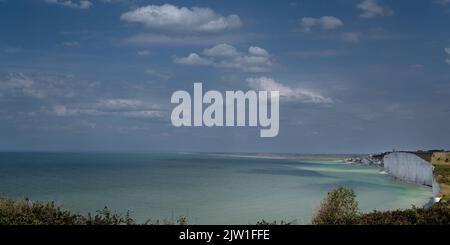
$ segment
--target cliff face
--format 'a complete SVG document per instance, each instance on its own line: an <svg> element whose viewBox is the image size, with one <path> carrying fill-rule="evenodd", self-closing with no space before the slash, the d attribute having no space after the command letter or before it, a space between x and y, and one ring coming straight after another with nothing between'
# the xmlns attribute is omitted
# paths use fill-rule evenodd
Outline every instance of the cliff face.
<svg viewBox="0 0 450 245"><path fill-rule="evenodd" d="M428 162L414 154L410 153L402 152L394 152L384 156L384 167L387 172L397 178L410 182L423 185L431 186L435 183L433 175L433 168L432 164Z"/></svg>

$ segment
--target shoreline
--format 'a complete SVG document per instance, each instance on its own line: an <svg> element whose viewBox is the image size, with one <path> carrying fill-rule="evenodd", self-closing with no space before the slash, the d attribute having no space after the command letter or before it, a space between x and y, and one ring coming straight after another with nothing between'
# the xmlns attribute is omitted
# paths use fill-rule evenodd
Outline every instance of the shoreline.
<svg viewBox="0 0 450 245"><path fill-rule="evenodd" d="M425 154L430 154L430 152L419 151L417 152L384 152L380 154L372 154L365 156L347 158L343 161L346 163L367 166L375 166L383 170L387 174L393 178L400 181L417 185L422 186L430 187L432 192L430 199L423 207L425 208L429 208L441 200L439 183L436 180L434 170L435 168L433 163L422 156ZM431 159L434 152L432 152L428 159ZM424 175L429 175L425 177Z"/></svg>

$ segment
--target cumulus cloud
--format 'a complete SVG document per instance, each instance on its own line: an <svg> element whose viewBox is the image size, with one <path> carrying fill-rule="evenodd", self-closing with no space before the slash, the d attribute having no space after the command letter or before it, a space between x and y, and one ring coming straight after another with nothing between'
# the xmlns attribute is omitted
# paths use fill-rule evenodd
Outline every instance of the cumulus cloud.
<svg viewBox="0 0 450 245"><path fill-rule="evenodd" d="M309 32L311 31L313 27L319 27L325 30L329 30L336 29L344 25L342 21L339 19L333 16L325 16L318 18L306 17L302 18L300 22L301 30L305 32Z"/></svg>
<svg viewBox="0 0 450 245"><path fill-rule="evenodd" d="M249 47L248 51L250 55L264 57L269 57L269 56L268 52L264 49L259 47L254 46L250 46L252 47Z"/></svg>
<svg viewBox="0 0 450 245"><path fill-rule="evenodd" d="M378 0L365 0L361 2L356 6L356 7L364 12L360 14L361 19L362 18L371 18L387 16L394 14L394 12L390 7L381 5Z"/></svg>
<svg viewBox="0 0 450 245"><path fill-rule="evenodd" d="M88 9L92 6L92 2L88 0L75 1L73 0L45 0L47 3L54 4L62 5L63 6L78 9Z"/></svg>
<svg viewBox="0 0 450 245"><path fill-rule="evenodd" d="M282 83L276 81L271 78L262 76L264 77L252 78L247 78L246 81L249 86L253 89L257 90L274 91L279 91L281 98L284 98L289 101L296 101L304 103L319 104L324 104L333 103L332 99L324 96L319 93L309 90L301 88L292 88L282 84Z"/></svg>
<svg viewBox="0 0 450 245"><path fill-rule="evenodd" d="M197 54L196 53L192 53L187 56L188 57L175 58L174 62L179 64L188 65L205 66L213 64L213 62L207 59L201 57Z"/></svg>
<svg viewBox="0 0 450 245"><path fill-rule="evenodd" d="M270 54L265 49L254 46L249 47L246 53L239 52L234 46L223 43L203 50L203 57L196 53L190 53L187 57L175 58L174 62L179 64L188 65L196 65L211 66L219 68L230 68L237 69L248 72L261 72L268 71L274 66Z"/></svg>
<svg viewBox="0 0 450 245"><path fill-rule="evenodd" d="M236 48L230 45L223 43L225 44L218 44L211 48L205 49L203 53L207 56L214 57L235 57L239 56L239 53Z"/></svg>
<svg viewBox="0 0 450 245"><path fill-rule="evenodd" d="M207 8L194 7L190 8L186 7L179 7L169 4L165 4L160 6L156 5L150 5L127 12L121 15L121 19L124 21L144 24L147 28L163 32L178 33L205 33L225 31L240 28L242 24L239 16L233 14L227 16L223 16L215 12L211 9Z"/></svg>

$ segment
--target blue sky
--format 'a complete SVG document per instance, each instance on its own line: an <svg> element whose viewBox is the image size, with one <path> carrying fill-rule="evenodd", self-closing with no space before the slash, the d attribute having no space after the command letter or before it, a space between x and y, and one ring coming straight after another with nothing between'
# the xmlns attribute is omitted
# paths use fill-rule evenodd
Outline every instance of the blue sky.
<svg viewBox="0 0 450 245"><path fill-rule="evenodd" d="M450 149L450 35L450 0L389 1L385 0L253 1L216 1L60 0L0 0L0 150L79 151L210 151L336 153L376 152L393 149ZM180 89L192 91L193 82L202 82L205 90L281 89L280 130L277 138L259 138L259 128L174 128L170 122L171 105L170 95Z"/></svg>

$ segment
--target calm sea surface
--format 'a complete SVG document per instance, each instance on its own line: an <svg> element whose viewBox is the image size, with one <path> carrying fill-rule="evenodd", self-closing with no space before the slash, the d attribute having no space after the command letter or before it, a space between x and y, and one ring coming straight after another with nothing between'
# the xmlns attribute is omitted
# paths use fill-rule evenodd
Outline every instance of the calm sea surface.
<svg viewBox="0 0 450 245"><path fill-rule="evenodd" d="M75 153L0 153L0 195L12 198L28 197L34 200L53 200L71 210L83 213L93 212L106 206L122 214L128 210L140 223L149 219L171 219L180 215L186 215L191 224L253 224L260 219L293 221L299 224L308 223L314 211L329 190L337 186L345 186L353 188L357 195L360 207L363 211L407 208L413 205L420 206L428 202L431 196L431 189L397 181L373 167L355 166L321 158L286 157L286 155L266 155L262 156L215 154L147 154Z"/></svg>

